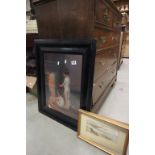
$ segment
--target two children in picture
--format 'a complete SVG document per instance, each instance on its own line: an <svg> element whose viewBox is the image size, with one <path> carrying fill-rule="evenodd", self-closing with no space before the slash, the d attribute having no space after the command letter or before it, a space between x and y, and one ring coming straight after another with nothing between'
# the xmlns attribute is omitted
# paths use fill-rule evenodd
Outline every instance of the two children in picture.
<svg viewBox="0 0 155 155"><path fill-rule="evenodd" d="M58 89L63 89L63 93L61 96L58 90L57 95L56 94L55 89L56 91L55 80L55 74L53 73L49 73L48 78L48 84L50 92L50 96L48 104L49 108L50 107L53 105L59 105L57 106L62 107L66 109L69 109L71 104L70 101L70 81L71 83L69 73L68 71L64 71L63 74L64 78L62 83L60 85L59 83Z"/></svg>

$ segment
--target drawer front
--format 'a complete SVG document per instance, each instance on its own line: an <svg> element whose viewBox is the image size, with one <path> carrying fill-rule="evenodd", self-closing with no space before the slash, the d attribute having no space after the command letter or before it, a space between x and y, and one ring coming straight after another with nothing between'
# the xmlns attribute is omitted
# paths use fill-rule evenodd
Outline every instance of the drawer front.
<svg viewBox="0 0 155 155"><path fill-rule="evenodd" d="M112 65L117 62L117 48L111 48L113 49L108 49L107 52L107 59L106 57L107 63L108 65Z"/></svg>
<svg viewBox="0 0 155 155"><path fill-rule="evenodd" d="M110 49L106 50L102 50L102 52L101 52L96 55L95 62L94 78L94 81L98 80L104 73L107 69L108 68L110 67L108 66L116 66L117 64L117 54L115 49Z"/></svg>
<svg viewBox="0 0 155 155"><path fill-rule="evenodd" d="M106 75L102 76L99 80L98 78L97 82L94 82L93 85L93 102L94 104L101 95L104 91L106 87L107 84L106 79Z"/></svg>
<svg viewBox="0 0 155 155"><path fill-rule="evenodd" d="M96 80L101 76L103 75L106 70L108 65L107 62L107 58L105 53L100 53L102 54L97 54L95 60L95 69L94 76L94 80Z"/></svg>
<svg viewBox="0 0 155 155"><path fill-rule="evenodd" d="M116 67L116 62L115 65L110 66L107 70L107 77L106 75L107 80L105 80L109 83L113 78L116 74L116 70L117 72Z"/></svg>
<svg viewBox="0 0 155 155"><path fill-rule="evenodd" d="M116 65L112 66L108 66L110 67L106 69L106 71L103 76L102 76L95 82L94 80L93 87L93 104L97 103L96 102L100 97L108 85L116 74Z"/></svg>
<svg viewBox="0 0 155 155"><path fill-rule="evenodd" d="M96 3L95 12L96 20L96 24L103 24L105 26L112 27L113 23L112 22L112 15L113 15L111 10L107 3L106 4L105 0L97 0Z"/></svg>
<svg viewBox="0 0 155 155"><path fill-rule="evenodd" d="M97 43L97 47L98 51L100 49L107 48L113 46L115 46L119 44L120 37L120 33L118 32L114 32L104 31L96 28L93 34L93 37L96 39Z"/></svg>

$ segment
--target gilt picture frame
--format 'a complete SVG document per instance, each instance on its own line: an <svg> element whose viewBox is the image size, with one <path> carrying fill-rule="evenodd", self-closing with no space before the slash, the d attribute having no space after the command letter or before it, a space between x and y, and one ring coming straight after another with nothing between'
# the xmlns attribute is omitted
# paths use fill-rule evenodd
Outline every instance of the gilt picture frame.
<svg viewBox="0 0 155 155"><path fill-rule="evenodd" d="M77 131L78 110L82 109L90 111L92 104L92 92L93 82L94 66L96 50L96 40L67 40L45 39L36 39L35 42L35 50L37 58L37 74L38 96L38 103L39 111L44 114L70 128Z"/></svg>
<svg viewBox="0 0 155 155"><path fill-rule="evenodd" d="M79 138L92 145L102 150L108 154L111 155L126 155L127 147L128 147L129 135L129 128L128 124L114 120L104 116L102 116L80 109L79 111L78 128L78 132L77 134L78 138Z"/></svg>

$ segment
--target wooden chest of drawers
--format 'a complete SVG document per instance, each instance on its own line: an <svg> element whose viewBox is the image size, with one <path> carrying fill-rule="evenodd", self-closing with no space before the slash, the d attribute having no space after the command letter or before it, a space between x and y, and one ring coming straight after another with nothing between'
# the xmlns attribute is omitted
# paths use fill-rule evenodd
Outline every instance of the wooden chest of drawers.
<svg viewBox="0 0 155 155"><path fill-rule="evenodd" d="M33 3L37 20L39 36L39 38L46 39L50 38L59 39L96 39L97 41L96 57L95 64L93 91L92 100L92 107L91 111L97 111L102 104L104 99L107 95L116 80L117 76L118 53L119 48L120 34L121 15L113 3L109 0L33 0Z"/></svg>

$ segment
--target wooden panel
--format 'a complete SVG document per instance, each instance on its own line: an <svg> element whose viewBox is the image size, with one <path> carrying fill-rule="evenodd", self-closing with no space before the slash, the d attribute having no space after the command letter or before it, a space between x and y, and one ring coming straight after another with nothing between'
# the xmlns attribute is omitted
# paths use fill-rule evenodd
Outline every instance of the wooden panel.
<svg viewBox="0 0 155 155"><path fill-rule="evenodd" d="M91 3L90 5L91 1L89 0L80 1L74 0L59 0L59 8L61 12L60 11L61 17L61 24L62 36L66 38L88 38L90 37L90 33L91 25L92 25L91 21L93 18L91 10L90 12Z"/></svg>
<svg viewBox="0 0 155 155"><path fill-rule="evenodd" d="M59 11L57 7L58 0L54 0L49 2L38 4L39 5L35 5L35 11L37 19L38 29L39 34L40 38L61 38L61 27L57 25L60 25L61 23L60 18Z"/></svg>
<svg viewBox="0 0 155 155"><path fill-rule="evenodd" d="M39 3L39 2L34 5L38 23L38 27L39 35L42 38L66 38L64 39L76 38L74 39L84 38L86 39L91 37L91 32L93 28L93 22L94 18L93 14L93 10L94 4L93 6L93 1L87 0L82 1L82 0L79 1L75 0L51 0L49 1L47 0L43 2L43 0Z"/></svg>

